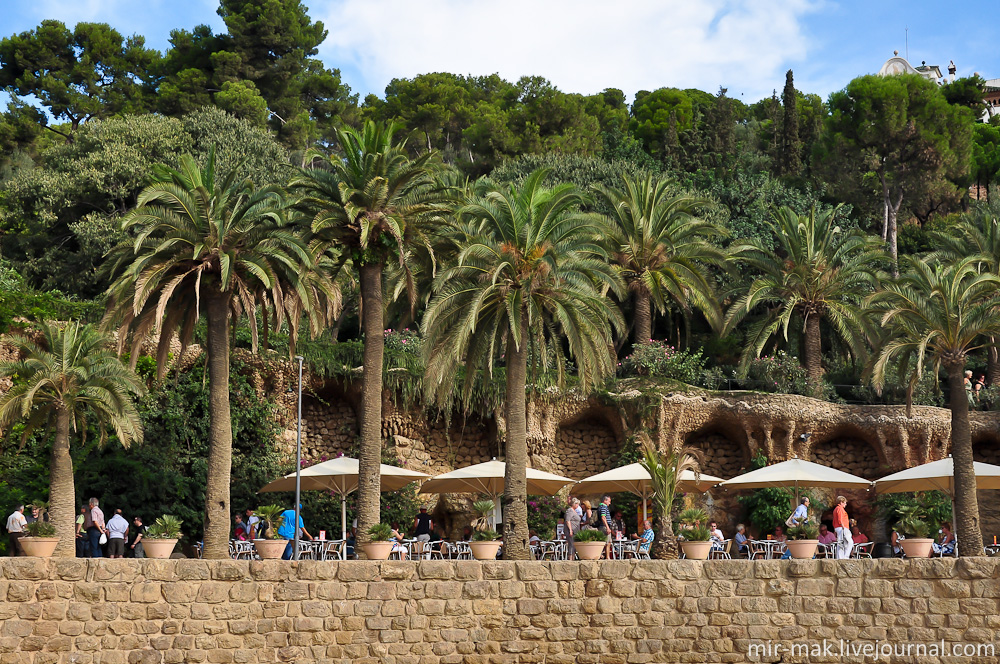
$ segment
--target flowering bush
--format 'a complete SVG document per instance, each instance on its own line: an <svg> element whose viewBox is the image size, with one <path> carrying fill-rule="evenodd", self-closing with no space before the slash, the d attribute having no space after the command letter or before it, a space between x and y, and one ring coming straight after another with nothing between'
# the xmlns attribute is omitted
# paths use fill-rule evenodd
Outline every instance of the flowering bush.
<svg viewBox="0 0 1000 664"><path fill-rule="evenodd" d="M761 357L753 360L749 363L747 374L751 383L748 387L755 390L787 394L796 394L808 396L813 396L812 384L807 376L806 370L801 366L797 358L783 351L778 351L775 355ZM838 400L834 387L824 380L822 385L823 397L828 400Z"/></svg>
<svg viewBox="0 0 1000 664"><path fill-rule="evenodd" d="M621 374L630 375L667 378L691 384L698 384L704 370L705 361L700 350L696 352L680 351L662 341L650 340L649 343L635 346L631 355L627 356L621 363Z"/></svg>
<svg viewBox="0 0 1000 664"><path fill-rule="evenodd" d="M384 331L384 346L386 355L393 358L395 366L410 366L409 360L420 358L422 340L417 332L407 328L402 330L388 329Z"/></svg>
<svg viewBox="0 0 1000 664"><path fill-rule="evenodd" d="M535 531L542 540L549 540L553 538L556 530L557 520L563 516L565 502L557 497L539 496L528 496L527 511L528 528Z"/></svg>

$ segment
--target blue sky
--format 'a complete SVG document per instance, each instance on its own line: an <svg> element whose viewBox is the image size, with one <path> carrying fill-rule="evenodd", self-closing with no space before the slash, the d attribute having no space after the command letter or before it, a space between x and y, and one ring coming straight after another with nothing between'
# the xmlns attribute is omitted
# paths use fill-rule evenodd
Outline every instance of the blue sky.
<svg viewBox="0 0 1000 664"><path fill-rule="evenodd" d="M923 0L903 3L815 0L579 0L349 0L306 0L311 17L323 21L330 33L319 54L327 66L340 68L344 79L362 98L371 91L381 96L389 79L433 71L479 74L498 73L511 81L528 74L544 76L565 92L595 93L607 87L623 88L630 100L637 90L668 86L716 91L720 85L748 103L782 89L786 69L794 69L797 88L825 96L858 75L876 72L896 48L905 56L905 31L908 26L910 62L946 65L954 59L960 76L978 72L986 78L1000 78L1000 3L988 0L950 4ZM44 19L54 18L72 25L79 21L105 21L126 34L143 34L151 47L166 49L170 29L206 23L218 31L225 29L212 0L3 0L0 36L31 29Z"/></svg>

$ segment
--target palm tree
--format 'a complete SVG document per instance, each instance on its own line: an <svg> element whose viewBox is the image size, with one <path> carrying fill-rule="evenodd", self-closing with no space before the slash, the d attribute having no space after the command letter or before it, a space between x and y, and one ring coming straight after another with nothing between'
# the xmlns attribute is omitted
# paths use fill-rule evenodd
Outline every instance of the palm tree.
<svg viewBox="0 0 1000 664"><path fill-rule="evenodd" d="M1000 222L997 217L1000 206L988 204L984 205L980 202L975 210L946 232L934 234L934 242L940 248L927 257L932 260L956 261L969 256L980 256L982 263L979 269L1000 276ZM996 337L991 337L991 342L987 348L987 383L992 385L1000 384L1000 354L998 350Z"/></svg>
<svg viewBox="0 0 1000 664"><path fill-rule="evenodd" d="M49 513L59 541L54 555L69 557L75 556L75 534L76 496L70 446L75 435L85 442L89 421L96 421L100 430L100 444L106 441L109 426L124 447L142 439L142 425L132 397L143 394L144 386L134 372L122 365L113 351L111 341L92 326L71 322L61 327L47 322L42 324L43 342L39 343L24 337L14 337L13 341L21 351L22 359L0 363L0 376L13 378L15 384L0 400L0 428L6 429L17 420L27 419L25 438L39 426L54 428L55 435L51 453L50 472Z"/></svg>
<svg viewBox="0 0 1000 664"><path fill-rule="evenodd" d="M324 251L333 250L339 258L332 270L335 274L349 262L358 269L362 326L364 340L360 424L359 481L357 507L359 536L364 542L370 527L380 521L380 480L384 331L383 274L391 261L400 266L411 304L416 302L417 294L409 263L413 246L430 245L431 222L443 211L444 195L431 177L436 165L433 151L411 160L405 149L405 141L394 141L396 126L367 122L360 131L350 128L338 130L337 137L341 152L330 155L312 149L305 160L314 167L302 170L291 180L291 188L301 196L297 206L309 220L314 243Z"/></svg>
<svg viewBox="0 0 1000 664"><path fill-rule="evenodd" d="M120 326L119 345L131 334L133 364L143 341L151 334L158 334L157 365L160 376L165 372L171 340L179 329L182 354L192 339L200 314L206 316L209 380L210 434L204 530L204 554L207 559L228 557L232 436L229 390L231 322L246 316L256 336L256 314L269 306L277 311L286 309L286 295L296 302L310 303L314 296L308 289L317 281L299 277L311 270L313 258L304 242L284 218L285 201L278 190L269 187L256 190L249 181L238 182L233 172L224 178L216 177L213 153L202 170L191 156L183 156L179 170L157 167L154 181L139 194L138 207L127 215L122 226L135 238L116 248L111 272L117 276L109 289L109 309L104 322ZM296 326L299 319L292 317L288 323Z"/></svg>
<svg viewBox="0 0 1000 664"><path fill-rule="evenodd" d="M885 289L870 296L869 302L882 312L881 321L885 336L880 351L871 368L871 380L878 390L884 385L886 371L892 361L899 360L900 371L905 374L909 369L911 358L916 360L909 384L908 397L929 362L937 376L942 367L947 375L951 416L951 442L954 461L956 526L961 551L968 555L980 555L983 549L978 507L969 416L969 402L964 383L964 372L968 354L980 347L979 338L1000 335L1000 310L996 296L1000 277L978 271L983 257L971 256L947 265L933 265L908 257L903 260L909 271L897 281L886 283Z"/></svg>
<svg viewBox="0 0 1000 664"><path fill-rule="evenodd" d="M695 216L708 202L691 196L671 194L669 181L664 178L655 179L651 176L641 179L625 175L622 190L596 185L595 191L611 210L607 242L609 254L634 300L633 343L647 343L652 338L652 305L662 314L671 301L681 308L686 322L692 305L703 313L715 329L720 329L722 316L706 266L723 264L725 253L708 241L725 233L719 227Z"/></svg>
<svg viewBox="0 0 1000 664"><path fill-rule="evenodd" d="M653 549L654 557L662 559L677 558L678 544L672 525L672 512L674 500L682 474L688 470L699 473L698 450L689 448L663 453L648 436L643 436L642 441L640 463L650 475L653 491L654 511L657 516L658 531Z"/></svg>
<svg viewBox="0 0 1000 664"><path fill-rule="evenodd" d="M491 379L494 362L501 353L505 364L506 476L503 502L505 558L526 559L528 555L526 488L527 449L526 438L526 384L528 367L554 371L562 377L564 346L575 359L583 389L614 370L614 358L610 348L612 327L622 328L620 313L604 294L606 287L617 289L619 282L599 243L600 221L578 211L583 198L571 184L549 189L541 187L547 171L541 170L531 173L520 188L493 188L481 195L474 195L460 211L452 231L460 248L454 265L440 273L422 325L427 356L426 390L439 395L450 390L461 362L465 360L465 393L469 393L479 369Z"/></svg>
<svg viewBox="0 0 1000 664"><path fill-rule="evenodd" d="M780 332L787 342L789 326L794 316L803 318L805 366L814 395L822 396L822 364L821 321L825 320L854 353L862 356L870 327L862 302L864 295L875 290L879 281L876 265L882 257L877 241L857 230L846 231L834 223L839 208L819 213L813 208L808 215L800 216L788 206L777 211L770 226L778 246L774 251L755 238L731 248L734 257L759 273L745 294L736 301L727 314L725 329L730 332L753 310L760 305L766 306L763 316L750 327L741 360L741 367L760 355L768 340Z"/></svg>

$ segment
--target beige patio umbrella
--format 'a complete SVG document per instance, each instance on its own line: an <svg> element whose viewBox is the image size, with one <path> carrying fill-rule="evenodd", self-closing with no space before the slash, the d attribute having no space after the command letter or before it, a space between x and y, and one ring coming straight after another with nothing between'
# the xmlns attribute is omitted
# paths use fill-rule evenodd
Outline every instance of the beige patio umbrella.
<svg viewBox="0 0 1000 664"><path fill-rule="evenodd" d="M924 464L898 472L875 481L876 493L892 493L935 490L941 491L953 498L955 493L954 480L954 459L950 456L944 459ZM1000 489L1000 466L978 462L973 462L977 489Z"/></svg>
<svg viewBox="0 0 1000 664"><path fill-rule="evenodd" d="M642 497L643 519L647 519L646 508L646 501L652 494L652 485L649 473L640 463L634 463L598 474L577 482L573 492L582 493L599 493L628 492ZM696 476L692 470L683 470L678 486L681 491L702 493L707 491L713 486L722 482L721 478L702 473Z"/></svg>
<svg viewBox="0 0 1000 664"><path fill-rule="evenodd" d="M872 483L870 480L796 457L792 459L752 471L728 480L721 482L721 486L733 489L745 489L774 487L794 489L797 503L799 488L842 488L869 489Z"/></svg>
<svg viewBox="0 0 1000 664"><path fill-rule="evenodd" d="M498 519L499 502L497 498L504 492L505 463L495 460L462 468L433 477L421 486L420 493L482 493L490 495L496 507L494 521ZM527 494L554 496L563 486L575 482L572 479L543 471L527 468Z"/></svg>
<svg viewBox="0 0 1000 664"><path fill-rule="evenodd" d="M326 490L339 494L342 500L342 538L346 540L346 495L358 488L359 460L349 457L339 457L302 469L299 474L301 490ZM398 490L414 481L429 477L427 474L399 467L380 464L381 492ZM295 491L296 472L292 472L265 485L259 492L280 492Z"/></svg>

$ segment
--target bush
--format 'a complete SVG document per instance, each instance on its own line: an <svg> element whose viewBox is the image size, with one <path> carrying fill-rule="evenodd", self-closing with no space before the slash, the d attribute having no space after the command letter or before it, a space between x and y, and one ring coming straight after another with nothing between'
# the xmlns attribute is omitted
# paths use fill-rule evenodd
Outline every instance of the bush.
<svg viewBox="0 0 1000 664"><path fill-rule="evenodd" d="M787 394L795 394L807 396L813 396L813 388L804 368L800 364L798 358L783 351L779 351L773 356L765 356L751 360L747 367L747 375L750 380L749 388L760 391ZM836 400L836 392L828 382L823 381L823 398L830 400Z"/></svg>
<svg viewBox="0 0 1000 664"><path fill-rule="evenodd" d="M26 525L25 529L27 536L31 537L48 538L55 537L56 533L54 525L47 521L39 520Z"/></svg>
<svg viewBox="0 0 1000 664"><path fill-rule="evenodd" d="M529 531L535 531L541 539L546 540L553 539L558 521L563 515L563 508L564 502L557 497L541 496L528 496L527 509L528 516L527 518Z"/></svg>
<svg viewBox="0 0 1000 664"><path fill-rule="evenodd" d="M711 534L706 525L699 525L681 531L681 535L685 541L696 542L708 542L711 538Z"/></svg>
<svg viewBox="0 0 1000 664"><path fill-rule="evenodd" d="M818 526L808 522L788 528L786 534L788 539L793 540L810 540L817 539L819 531Z"/></svg>
<svg viewBox="0 0 1000 664"><path fill-rule="evenodd" d="M176 517L171 515L163 515L155 520L155 522L147 528L146 538L155 540L158 539L176 539L180 538L182 521Z"/></svg>
<svg viewBox="0 0 1000 664"><path fill-rule="evenodd" d="M679 351L662 341L653 340L648 343L634 346L632 354L623 359L621 369L622 375L666 378L690 384L698 384L704 372L705 361L700 350L693 353L686 351Z"/></svg>
<svg viewBox="0 0 1000 664"><path fill-rule="evenodd" d="M585 542L605 542L607 537L604 533L596 529L589 528L580 531L573 536L574 542L578 543Z"/></svg>
<svg viewBox="0 0 1000 664"><path fill-rule="evenodd" d="M368 534L372 542L382 542L389 541L392 536L392 528L388 525L384 523L376 523L369 528Z"/></svg>
<svg viewBox="0 0 1000 664"><path fill-rule="evenodd" d="M495 541L499 538L498 534L495 530L487 528L488 529L475 531L473 535L473 541Z"/></svg>

